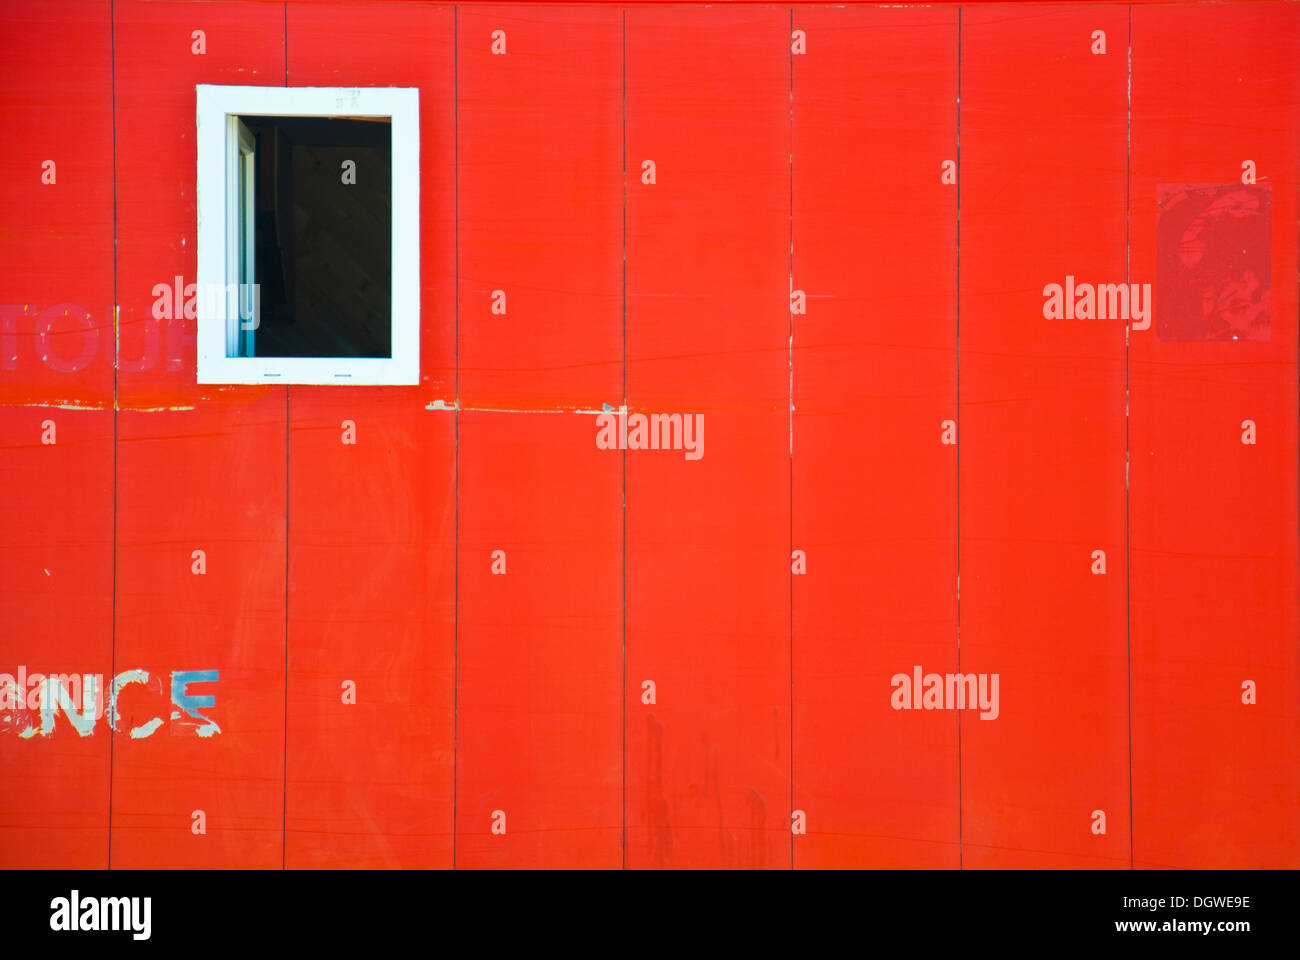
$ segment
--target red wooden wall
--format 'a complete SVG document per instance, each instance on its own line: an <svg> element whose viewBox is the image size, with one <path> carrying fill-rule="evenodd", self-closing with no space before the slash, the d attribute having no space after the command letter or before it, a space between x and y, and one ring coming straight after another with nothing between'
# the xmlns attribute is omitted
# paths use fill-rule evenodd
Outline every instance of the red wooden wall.
<svg viewBox="0 0 1300 960"><path fill-rule="evenodd" d="M1300 867L1300 506L1297 340L1300 166L1300 10L1294 4L854 6L37 1L0 7L0 110L10 134L0 164L0 673L147 673L85 736L60 712L52 732L19 735L39 714L0 712L0 864L13 867ZM416 387L197 387L193 321L153 319L154 284L195 277L195 83L418 86L421 106L422 383ZM1156 283L1160 191L1170 184L1239 184L1248 159L1270 199L1271 327L1267 341L1176 341L1149 330L1117 320L1043 318L1045 283ZM892 676L928 672L999 674L1000 711L893 709ZM598 449L598 413L702 414L704 452ZM188 692L215 696L210 737L170 710L172 671L220 671Z"/></svg>

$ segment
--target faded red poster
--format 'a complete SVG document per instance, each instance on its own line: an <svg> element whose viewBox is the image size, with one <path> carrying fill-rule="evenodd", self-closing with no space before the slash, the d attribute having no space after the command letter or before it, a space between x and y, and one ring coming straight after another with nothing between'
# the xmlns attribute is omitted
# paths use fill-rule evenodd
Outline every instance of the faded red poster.
<svg viewBox="0 0 1300 960"><path fill-rule="evenodd" d="M1270 229L1271 185L1237 183L1224 185L1158 184L1157 265L1154 315L1158 339L1168 341L1270 340L1271 265Z"/></svg>

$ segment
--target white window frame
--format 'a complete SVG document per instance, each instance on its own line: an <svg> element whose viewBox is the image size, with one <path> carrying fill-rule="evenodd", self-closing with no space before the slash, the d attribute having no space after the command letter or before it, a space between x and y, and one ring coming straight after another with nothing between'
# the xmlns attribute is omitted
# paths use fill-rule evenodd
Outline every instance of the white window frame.
<svg viewBox="0 0 1300 960"><path fill-rule="evenodd" d="M263 87L200 84L196 86L198 243L198 282L197 382L201 384L250 384L254 383L408 385L419 383L420 285L419 254L419 129L418 88ZM246 207L240 211L239 170L251 168L252 160L241 135L239 116L334 117L388 117L391 122L392 165L391 310L391 358L266 357L231 356L230 352L245 353L250 336L242 338L238 297L221 293L238 291L240 254L248 255L247 282L256 282L252 276L252 221L245 218L244 251L240 250L240 217L256 215ZM251 189L241 197L251 206Z"/></svg>

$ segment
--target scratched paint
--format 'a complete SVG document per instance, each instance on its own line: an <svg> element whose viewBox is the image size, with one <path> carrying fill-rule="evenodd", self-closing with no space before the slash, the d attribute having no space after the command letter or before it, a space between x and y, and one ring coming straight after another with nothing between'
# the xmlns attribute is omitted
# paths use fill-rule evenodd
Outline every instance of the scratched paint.
<svg viewBox="0 0 1300 960"><path fill-rule="evenodd" d="M27 674L26 667L20 667L16 675L0 674L0 733L16 732L19 738L50 737L56 733L56 716L62 713L68 724L82 737L92 736L107 711L109 733L124 733L134 740L148 738L164 724L165 718L161 715L126 728L120 706L124 690L137 685L161 695L162 687L147 670L135 669L118 672L107 688L102 674ZM221 732L219 725L199 709L210 710L216 706L215 694L190 692L190 686L196 684L215 684L220 678L220 670L172 671L170 680L171 732L173 736L194 735L205 739ZM32 715L40 716L40 727L25 721Z"/></svg>

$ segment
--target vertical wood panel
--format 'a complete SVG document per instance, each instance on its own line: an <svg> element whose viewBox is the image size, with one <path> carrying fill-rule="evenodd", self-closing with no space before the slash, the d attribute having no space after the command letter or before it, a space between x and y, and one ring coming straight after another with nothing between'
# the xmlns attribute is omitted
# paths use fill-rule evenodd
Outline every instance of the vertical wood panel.
<svg viewBox="0 0 1300 960"><path fill-rule="evenodd" d="M1074 276L1082 283L1125 282L1126 12L1121 8L964 9L962 17L960 399L960 584L961 670L999 675L1000 714L993 720L962 712L963 864L968 867L1120 867L1129 861L1125 551L1124 320L1044 319L1044 286ZM1108 53L1091 54L1093 30L1105 30ZM1093 550L1106 552L1106 574L1092 574ZM1106 834L1093 834L1093 810L1105 811Z"/></svg>
<svg viewBox="0 0 1300 960"><path fill-rule="evenodd" d="M189 284L195 276L195 83L283 83L283 8L258 5L118 2L115 9L117 114L118 287L122 308L119 384L116 640L116 668L148 670L155 687L127 686L119 708L128 729L159 716L163 726L143 740L117 735L113 760L112 867L279 867L283 861L285 508L285 402L282 388L197 386L192 320L151 321L152 286L181 274ZM171 673L190 670L217 670L218 682L194 686L192 695L216 697L210 715L222 731L207 738L171 718ZM194 575L192 551L205 550L207 573ZM206 836L191 831L195 810L206 814ZM193 54L194 30L205 31L206 53Z"/></svg>
<svg viewBox="0 0 1300 960"><path fill-rule="evenodd" d="M0 101L9 147L0 153L0 350L0 467L0 671L16 680L20 666L32 673L111 675L113 471L112 354L112 137L110 21L108 3L58 1L5 6L0 17ZM0 866L101 868L108 863L109 734L102 719L83 737L59 713L51 736L19 737L29 723L42 727L40 714L0 713L0 764L7 782L0 794ZM45 160L54 161L53 183L42 183ZM56 444L42 443L52 420Z"/></svg>
<svg viewBox="0 0 1300 960"><path fill-rule="evenodd" d="M790 866L790 508L789 391L790 15L787 9L747 8L627 9L627 287L628 399L630 412L704 416L703 457L689 461L682 450L627 451L627 865L631 867L786 867ZM641 703L641 684L650 679L658 686L655 705ZM641 182L646 159L657 164L655 185Z"/></svg>
<svg viewBox="0 0 1300 960"><path fill-rule="evenodd" d="M453 12L450 8L346 5L288 9L289 82L296 86L392 85L419 88L421 127L421 384L416 387L291 387L286 864L291 867L446 868L453 864L455 424L451 411L425 409L427 403L454 398L454 193ZM355 683L355 704L343 703L343 682ZM344 420L355 426L355 444L343 444Z"/></svg>
<svg viewBox="0 0 1300 960"><path fill-rule="evenodd" d="M806 33L807 53L794 55L793 148L794 285L808 294L807 313L794 318L794 547L806 553L807 574L793 576L794 738L795 806L808 814L808 836L795 839L795 864L801 867L955 867L958 863L957 718L950 712L892 710L890 678L918 665L945 674L956 670L957 457L955 447L940 444L941 421L956 417L957 187L941 182L941 162L957 158L957 14L951 10L812 9L795 11L794 26Z"/></svg>
<svg viewBox="0 0 1300 960"><path fill-rule="evenodd" d="M620 402L622 391L621 13L615 9L464 7L458 13L459 335L460 387L457 866L465 867L617 867L621 860L622 461L617 451L597 450L594 411ZM492 553L504 550L506 574L492 574ZM505 314L491 312L493 290L505 293ZM505 54L492 53L494 30L504 32ZM495 810L505 815L505 834L491 833Z"/></svg>
<svg viewBox="0 0 1300 960"><path fill-rule="evenodd" d="M1164 324L1197 319L1157 292L1153 327L1133 334L1131 354L1133 741L1134 860L1137 868L1295 867L1300 861L1300 721L1295 710L1300 689L1300 564L1297 523L1297 172L1300 168L1300 59L1300 12L1288 5L1133 9L1133 128L1132 225L1134 280L1156 283L1158 244L1174 242L1189 263L1205 248L1202 270L1217 301L1246 274L1236 252L1259 238L1221 253L1222 226L1156 237L1160 185L1213 184L1241 187L1242 161L1255 161L1259 188L1271 192L1271 328L1268 341L1185 341L1165 339ZM1242 421L1256 422L1257 444L1242 444ZM1257 704L1241 702L1245 680L1256 683Z"/></svg>

